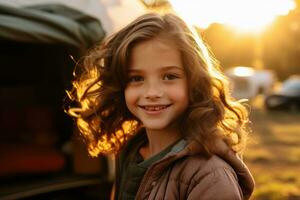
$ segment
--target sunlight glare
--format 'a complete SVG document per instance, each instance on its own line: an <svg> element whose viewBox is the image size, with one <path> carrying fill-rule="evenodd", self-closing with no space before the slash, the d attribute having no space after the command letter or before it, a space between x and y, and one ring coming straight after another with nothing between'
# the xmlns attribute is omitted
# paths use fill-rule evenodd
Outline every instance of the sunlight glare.
<svg viewBox="0 0 300 200"><path fill-rule="evenodd" d="M254 70L252 68L248 67L238 66L239 67L235 67L233 70L233 73L237 76L244 77L248 76L252 76L254 74Z"/></svg>
<svg viewBox="0 0 300 200"><path fill-rule="evenodd" d="M203 28L207 28L210 24L215 23L219 23L227 25L237 29L241 31L250 32L258 32L265 28L269 24L273 21L276 16L281 15L286 15L290 10L295 8L295 2L291 0L230 0L225 1L213 0L184 0L186 1L178 0L168 0L176 12L189 23L193 25L197 25Z"/></svg>

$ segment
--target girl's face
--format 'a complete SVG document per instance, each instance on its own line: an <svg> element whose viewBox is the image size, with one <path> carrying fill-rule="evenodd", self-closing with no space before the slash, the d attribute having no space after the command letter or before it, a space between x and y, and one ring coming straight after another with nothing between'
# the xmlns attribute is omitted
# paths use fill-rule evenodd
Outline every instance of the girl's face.
<svg viewBox="0 0 300 200"><path fill-rule="evenodd" d="M156 38L151 40L142 42L138 44L132 49L129 68L128 81L125 91L125 98L127 106L131 113L142 122L146 129L151 130L168 130L174 128L178 128L177 123L179 118L187 108L189 100L187 79L182 62L180 53L172 42Z"/></svg>

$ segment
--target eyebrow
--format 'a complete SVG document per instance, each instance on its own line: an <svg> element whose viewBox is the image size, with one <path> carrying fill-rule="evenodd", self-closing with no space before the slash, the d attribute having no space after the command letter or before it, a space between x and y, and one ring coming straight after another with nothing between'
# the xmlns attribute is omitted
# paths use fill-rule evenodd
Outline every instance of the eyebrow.
<svg viewBox="0 0 300 200"><path fill-rule="evenodd" d="M183 67L175 66L163 66L161 69L161 71L166 71L174 69L178 69L179 70L184 71L184 68ZM144 70L139 69L135 69L129 68L129 70L127 71L132 72L140 72Z"/></svg>

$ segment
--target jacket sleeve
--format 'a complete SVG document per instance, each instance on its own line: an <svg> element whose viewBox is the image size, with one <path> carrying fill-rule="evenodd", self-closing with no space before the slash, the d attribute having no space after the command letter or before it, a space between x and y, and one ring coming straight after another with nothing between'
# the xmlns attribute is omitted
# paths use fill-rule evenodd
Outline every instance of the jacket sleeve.
<svg viewBox="0 0 300 200"><path fill-rule="evenodd" d="M197 199L206 200L243 200L242 192L238 183L236 175L232 169L222 168L218 168L205 176L196 180L192 184L194 185L190 191L187 198L189 200L199 200Z"/></svg>

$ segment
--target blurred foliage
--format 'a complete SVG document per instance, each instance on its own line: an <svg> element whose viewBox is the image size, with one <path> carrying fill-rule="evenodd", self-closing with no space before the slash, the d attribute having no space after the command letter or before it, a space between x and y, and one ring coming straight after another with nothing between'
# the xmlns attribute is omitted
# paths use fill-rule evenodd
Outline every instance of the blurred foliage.
<svg viewBox="0 0 300 200"><path fill-rule="evenodd" d="M254 40L253 36L248 34L242 35L235 32L231 29L221 24L213 23L215 24L210 25L209 28L204 31L199 30L204 39L209 45L212 51L225 69L231 66L242 65L251 66L254 58Z"/></svg>
<svg viewBox="0 0 300 200"><path fill-rule="evenodd" d="M238 33L231 29L221 24L213 24L205 30L198 29L199 32L204 38L211 48L212 51L225 69L232 66L243 65L252 66L256 55L255 50L257 42L260 42L262 53L261 57L265 68L274 70L280 80L285 80L290 74L300 74L300 11L300 0L297 0L298 6L287 15L277 17L274 21L262 34Z"/></svg>
<svg viewBox="0 0 300 200"><path fill-rule="evenodd" d="M172 11L170 3L169 4L168 0L140 0L148 10L158 12L170 12Z"/></svg>
<svg viewBox="0 0 300 200"><path fill-rule="evenodd" d="M269 66L276 71L278 76L282 79L287 77L290 74L300 73L300 61L299 57L300 53L300 9L296 9L289 13L289 15L279 17L275 22L265 33L263 37L264 45L264 61L267 67Z"/></svg>

